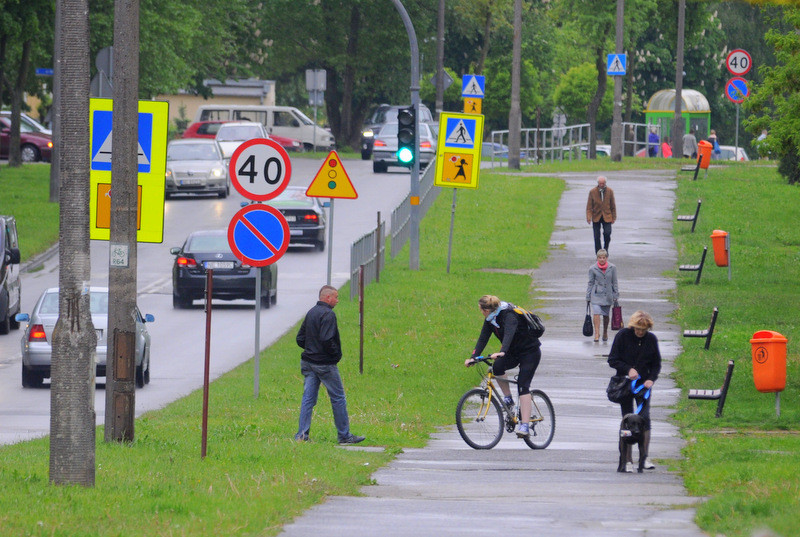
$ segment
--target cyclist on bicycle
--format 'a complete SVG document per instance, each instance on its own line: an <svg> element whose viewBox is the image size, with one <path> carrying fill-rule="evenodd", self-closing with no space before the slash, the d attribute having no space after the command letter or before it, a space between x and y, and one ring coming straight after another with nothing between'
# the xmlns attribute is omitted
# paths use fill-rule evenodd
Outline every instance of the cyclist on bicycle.
<svg viewBox="0 0 800 537"><path fill-rule="evenodd" d="M513 304L501 301L497 296L485 295L479 299L480 309L485 318L480 335L470 358L465 361L465 366L470 367L476 363L475 358L481 355L493 332L502 343L499 351L488 356L494 360L492 369L496 377L504 376L507 370L519 366L518 382L517 386L521 416L531 416L531 406L530 384L541 359L540 340L531 334L523 317L515 312ZM514 406L508 381L498 378L500 388L504 395L504 403L509 406ZM519 438L529 435L529 423L525 420L520 420L516 433Z"/></svg>

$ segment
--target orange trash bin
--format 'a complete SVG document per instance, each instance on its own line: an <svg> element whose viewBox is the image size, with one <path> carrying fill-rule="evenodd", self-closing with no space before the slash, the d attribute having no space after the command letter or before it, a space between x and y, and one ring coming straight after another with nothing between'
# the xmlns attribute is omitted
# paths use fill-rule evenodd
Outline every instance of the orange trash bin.
<svg viewBox="0 0 800 537"><path fill-rule="evenodd" d="M729 264L729 236L728 232L721 230L714 230L711 235L712 243L714 254L714 259L717 266L722 267L727 267Z"/></svg>
<svg viewBox="0 0 800 537"><path fill-rule="evenodd" d="M787 338L777 332L766 330L754 332L751 344L753 374L755 386L758 391L766 393L783 391L786 383L786 352Z"/></svg>
<svg viewBox="0 0 800 537"><path fill-rule="evenodd" d="M698 141L698 150L700 159L700 168L704 169L708 169L710 163L713 146L712 144L704 140Z"/></svg>

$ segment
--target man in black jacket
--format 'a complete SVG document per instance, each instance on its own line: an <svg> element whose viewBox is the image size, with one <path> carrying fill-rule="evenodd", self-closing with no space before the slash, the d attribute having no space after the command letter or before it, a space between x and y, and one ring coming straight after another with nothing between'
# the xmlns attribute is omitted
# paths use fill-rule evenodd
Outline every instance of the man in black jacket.
<svg viewBox="0 0 800 537"><path fill-rule="evenodd" d="M334 287L326 285L321 288L317 304L309 310L296 337L297 344L304 349L301 355L301 371L305 379L299 422L299 428L294 440L303 441L309 440L310 427L313 409L316 404L320 384L324 384L329 393L339 444L355 444L363 441L366 437L353 435L350 431L344 388L337 365L342 356L340 340L336 316L333 309L338 302L338 292Z"/></svg>

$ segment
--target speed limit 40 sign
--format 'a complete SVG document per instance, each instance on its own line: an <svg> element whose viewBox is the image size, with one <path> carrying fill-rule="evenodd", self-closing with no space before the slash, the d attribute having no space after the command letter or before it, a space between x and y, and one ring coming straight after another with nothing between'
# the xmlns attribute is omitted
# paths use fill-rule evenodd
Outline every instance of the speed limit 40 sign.
<svg viewBox="0 0 800 537"><path fill-rule="evenodd" d="M737 76L741 76L749 72L752 66L752 59L749 53L741 49L733 49L728 55L726 61L727 67L730 73Z"/></svg>
<svg viewBox="0 0 800 537"><path fill-rule="evenodd" d="M229 166L229 172L234 187L245 197L254 201L264 201L269 200L277 196L288 186L291 175L291 161L285 149L272 139L257 138L244 142L234 151Z"/></svg>

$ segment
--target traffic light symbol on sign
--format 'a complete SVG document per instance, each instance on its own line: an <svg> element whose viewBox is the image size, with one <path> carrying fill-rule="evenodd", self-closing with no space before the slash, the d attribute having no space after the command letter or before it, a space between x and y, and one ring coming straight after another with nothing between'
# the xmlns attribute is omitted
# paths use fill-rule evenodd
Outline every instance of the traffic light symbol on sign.
<svg viewBox="0 0 800 537"><path fill-rule="evenodd" d="M400 164L409 167L413 166L417 155L417 148L415 144L416 132L416 119L415 108L413 106L405 108L398 109L398 132L397 136L398 142L398 146L397 157Z"/></svg>

